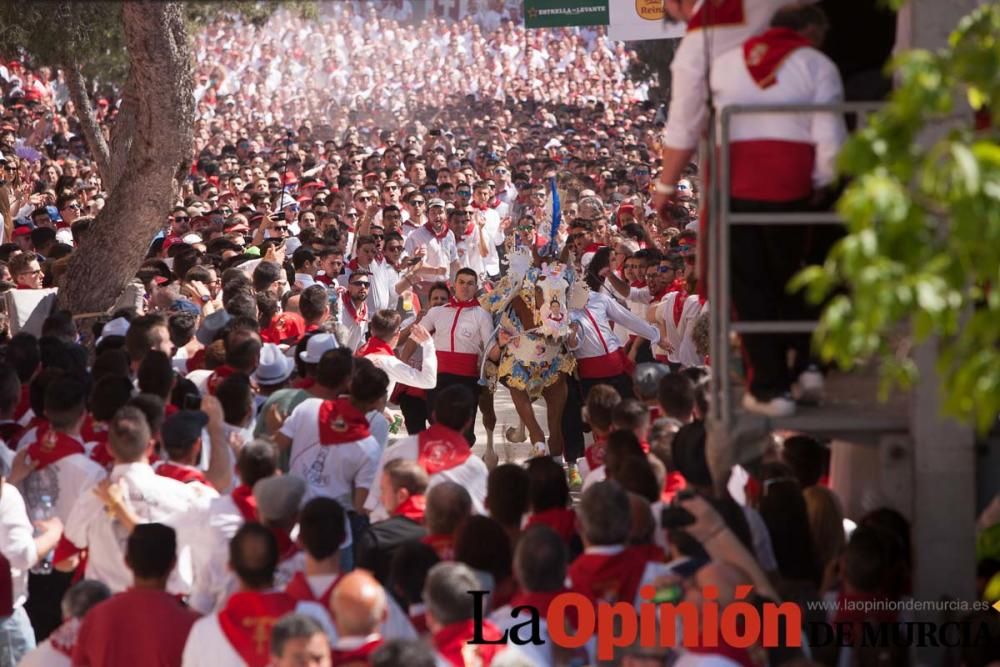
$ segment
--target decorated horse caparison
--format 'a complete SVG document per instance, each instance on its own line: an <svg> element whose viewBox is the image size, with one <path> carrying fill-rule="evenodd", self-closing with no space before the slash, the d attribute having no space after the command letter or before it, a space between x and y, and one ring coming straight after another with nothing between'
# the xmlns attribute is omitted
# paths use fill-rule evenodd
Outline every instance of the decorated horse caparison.
<svg viewBox="0 0 1000 667"><path fill-rule="evenodd" d="M533 254L529 248L521 247L508 256L508 272L491 292L481 297L480 302L485 309L499 316L498 338L502 346L502 354L493 372L491 389L497 380L509 389L516 410L530 437L533 456L546 455L561 456L563 451L562 414L567 398L567 375L575 370L575 359L564 344L571 334L569 310L586 305L587 286L578 280L572 268L553 257L550 261ZM545 400L549 433L548 440L534 413L531 403L540 398Z"/></svg>

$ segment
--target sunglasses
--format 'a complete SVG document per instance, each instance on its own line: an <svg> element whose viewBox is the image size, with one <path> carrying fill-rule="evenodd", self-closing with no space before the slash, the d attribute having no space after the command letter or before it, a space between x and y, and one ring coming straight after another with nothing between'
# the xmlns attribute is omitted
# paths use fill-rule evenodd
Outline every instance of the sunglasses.
<svg viewBox="0 0 1000 667"><path fill-rule="evenodd" d="M351 212L346 214L346 217L353 218L358 218L359 216L359 214L355 212Z"/></svg>
<svg viewBox="0 0 1000 667"><path fill-rule="evenodd" d="M386 246L385 251L388 252L400 252L404 249L403 248L402 246Z"/></svg>
<svg viewBox="0 0 1000 667"><path fill-rule="evenodd" d="M288 226L275 226L272 228L276 231L281 232L287 232L288 230Z"/></svg>
<svg viewBox="0 0 1000 667"><path fill-rule="evenodd" d="M186 222L190 220L190 216L174 216L174 220L178 222Z"/></svg>
<svg viewBox="0 0 1000 667"><path fill-rule="evenodd" d="M455 192L457 196L466 198L471 197L472 193L471 191L465 190L459 190Z"/></svg>
<svg viewBox="0 0 1000 667"><path fill-rule="evenodd" d="M392 191L399 190L399 186L395 185L386 185L388 186L384 186L383 191Z"/></svg>
<svg viewBox="0 0 1000 667"><path fill-rule="evenodd" d="M427 194L434 194L438 193L438 189L435 187L426 187L421 191Z"/></svg>
<svg viewBox="0 0 1000 667"><path fill-rule="evenodd" d="M381 240L384 239L384 235L380 234L372 234L371 237L377 240Z"/></svg>
<svg viewBox="0 0 1000 667"><path fill-rule="evenodd" d="M365 289L369 288L369 284L370 283L366 282L357 281L348 283L352 286L365 288Z"/></svg>
<svg viewBox="0 0 1000 667"><path fill-rule="evenodd" d="M420 206L425 205L426 202L423 200L416 200L416 199L411 201L412 206Z"/></svg>

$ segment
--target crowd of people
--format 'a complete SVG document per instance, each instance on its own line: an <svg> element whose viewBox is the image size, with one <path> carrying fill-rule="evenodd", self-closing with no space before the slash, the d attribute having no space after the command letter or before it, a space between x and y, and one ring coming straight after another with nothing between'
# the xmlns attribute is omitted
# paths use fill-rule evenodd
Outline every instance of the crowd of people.
<svg viewBox="0 0 1000 667"><path fill-rule="evenodd" d="M0 371L0 665L415 665L582 665L597 662L594 640L574 651L552 641L544 613L562 593L575 592L592 601L638 603L644 585L668 602L732 601L749 584L754 605L779 599L801 604L806 632L818 622L857 625L872 619L848 606L908 597L913 560L907 519L884 506L848 522L830 485L826 444L803 433L758 433L748 439L721 495L707 455L709 305L698 285L700 171L665 118L699 121L697 113L654 106L627 70L633 54L599 28L527 31L505 3L483 2L460 21L434 15L418 21L406 0L325 5L317 21L280 10L263 29L221 18L193 36L198 117L193 166L132 284L91 330L79 331L72 312L52 311L37 331L20 330L19 296L68 281L67 261L107 198L62 75L19 59L2 65L0 286L8 293ZM752 103L765 94L837 98L839 78L816 46L823 15L758 1L735 51L712 75L714 94L728 103ZM789 128L737 126L734 197L745 210L783 210L831 184L831 162L844 135L838 123L807 120ZM908 662L905 648L826 644L810 635L804 647L621 645L607 665L779 665L806 658L828 665ZM783 415L821 391L821 379L802 341L760 336L744 343L753 375L745 408ZM733 298L746 314L767 320L794 264L792 242L747 234ZM494 396L508 392L519 420L506 425L505 441L529 443L529 459L499 461ZM984 515L980 594L997 596L997 506ZM498 644L527 606L541 613L540 645ZM112 96L94 98L98 122L112 127L119 102ZM989 647L970 647L966 665L988 664ZM768 183L788 158L796 169L782 186ZM777 154L796 141L816 146L809 156ZM780 57L749 59L756 46L780 49ZM806 603L831 600L830 612Z"/></svg>

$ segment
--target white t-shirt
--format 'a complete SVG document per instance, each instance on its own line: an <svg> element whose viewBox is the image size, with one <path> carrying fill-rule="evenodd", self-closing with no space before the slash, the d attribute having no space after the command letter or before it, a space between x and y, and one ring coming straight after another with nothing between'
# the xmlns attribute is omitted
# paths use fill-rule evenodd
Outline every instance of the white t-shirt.
<svg viewBox="0 0 1000 667"><path fill-rule="evenodd" d="M371 489L376 479L376 469L382 449L372 435L358 441L334 445L324 445L320 443L319 426L319 410L324 400L317 398L308 398L296 407L281 428L281 433L292 440L288 473L302 477L308 484L307 499L314 497L328 497L336 499L346 508L352 508L353 489Z"/></svg>
<svg viewBox="0 0 1000 667"><path fill-rule="evenodd" d="M469 492L474 510L477 514L486 514L485 505L488 471L484 462L473 453L466 461L459 465L430 476L428 489L443 481L450 481L460 484ZM379 479L385 465L390 461L398 459L417 460L419 451L418 435L402 438L391 447L387 448L378 462L375 479ZM372 513L374 518L385 518L387 514L380 501L379 494L373 493L368 496L364 507Z"/></svg>
<svg viewBox="0 0 1000 667"><path fill-rule="evenodd" d="M232 574L228 566L229 557L228 548L229 542L246 520L229 494L197 503L188 510L171 517L165 522L176 530L179 546L190 548L190 559L194 577L188 603L195 610L202 614L213 613L226 598L230 591Z"/></svg>
<svg viewBox="0 0 1000 667"><path fill-rule="evenodd" d="M224 634L218 619L218 613L203 617L194 623L185 645L182 658L182 667L224 667L244 665L245 663ZM320 605L314 602L298 602L293 613L309 616L318 622L332 643L336 634L326 610Z"/></svg>
<svg viewBox="0 0 1000 667"><path fill-rule="evenodd" d="M65 457L40 469L34 471L23 480L20 485L29 514L41 503L42 496L50 496L53 506L53 515L58 517L65 525L75 504L86 495L90 495L89 490L99 481L105 478L106 472L100 465L81 452Z"/></svg>
<svg viewBox="0 0 1000 667"><path fill-rule="evenodd" d="M28 516L22 496L15 486L4 482L0 491L0 551L10 564L10 573L12 581L13 604L15 608L23 606L27 599L27 587L28 571L38 559L37 551L34 540L34 530Z"/></svg>
<svg viewBox="0 0 1000 667"><path fill-rule="evenodd" d="M132 575L123 561L128 532L124 525L109 517L101 500L94 493L84 493L75 503L65 524L64 536L77 547L90 549L86 570L86 578L105 582L114 594L125 590L132 585ZM126 503L141 522L166 522L174 515L187 510L197 501L198 496L187 484L159 475L146 463L115 464L108 479L122 486ZM177 567L171 575L167 589L170 593L188 593L191 581L185 581L180 574L182 567Z"/></svg>

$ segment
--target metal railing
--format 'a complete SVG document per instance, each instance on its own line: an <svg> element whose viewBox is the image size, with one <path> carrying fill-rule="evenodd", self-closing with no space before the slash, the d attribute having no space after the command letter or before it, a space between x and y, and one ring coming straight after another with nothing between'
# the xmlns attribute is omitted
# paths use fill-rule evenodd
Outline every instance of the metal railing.
<svg viewBox="0 0 1000 667"><path fill-rule="evenodd" d="M842 219L834 212L735 213L730 210L730 181L731 173L730 134L732 117L742 114L833 113L856 116L859 129L866 124L868 115L880 109L883 103L871 102L845 102L836 104L740 105L729 106L718 112L718 125L711 121L708 140L703 148L702 164L707 165L713 185L709 188L708 261L708 295L710 306L710 352L712 361L710 419L726 433L731 433L733 422L730 334L767 334L812 333L818 324L814 321L769 321L731 322L730 247L730 225L793 225L804 224L823 225L842 224Z"/></svg>

